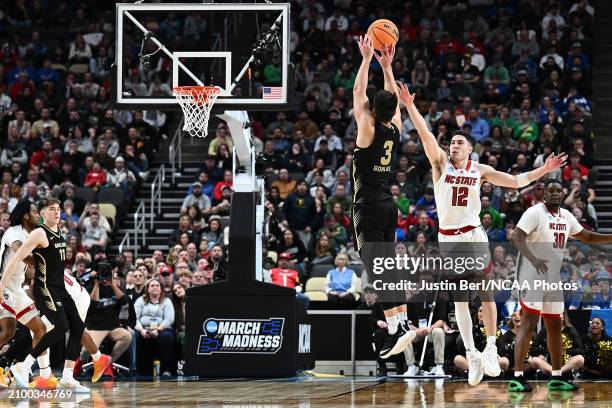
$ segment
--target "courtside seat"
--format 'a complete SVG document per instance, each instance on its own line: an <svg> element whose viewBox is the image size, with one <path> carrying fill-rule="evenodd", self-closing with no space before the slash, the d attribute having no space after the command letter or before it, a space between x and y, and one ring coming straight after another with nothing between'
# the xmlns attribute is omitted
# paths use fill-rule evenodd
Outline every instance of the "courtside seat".
<svg viewBox="0 0 612 408"><path fill-rule="evenodd" d="M91 203L96 201L96 193L92 188L88 187L77 187L75 190L75 196L80 198L84 200L86 203Z"/></svg>
<svg viewBox="0 0 612 408"><path fill-rule="evenodd" d="M100 209L100 214L107 218L111 223L113 230L116 228L116 218L117 210L114 204L110 203L102 203L98 205Z"/></svg>
<svg viewBox="0 0 612 408"><path fill-rule="evenodd" d="M306 283L305 292L306 296L308 296L311 301L327 301L327 295L325 292L325 278L319 277L314 277L309 279Z"/></svg>
<svg viewBox="0 0 612 408"><path fill-rule="evenodd" d="M304 293L309 299L310 301L315 302L325 302L329 299L328 298L326 293L321 291L313 291L309 292Z"/></svg>

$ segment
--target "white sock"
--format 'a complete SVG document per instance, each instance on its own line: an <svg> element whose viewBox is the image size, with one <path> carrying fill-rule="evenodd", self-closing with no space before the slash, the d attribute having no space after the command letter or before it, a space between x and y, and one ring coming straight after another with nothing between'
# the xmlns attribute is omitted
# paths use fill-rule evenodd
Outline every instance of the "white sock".
<svg viewBox="0 0 612 408"><path fill-rule="evenodd" d="M37 359L38 364L40 369L40 375L41 377L46 379L50 377L51 373L50 365L49 360L49 354L47 353L43 355L40 355Z"/></svg>
<svg viewBox="0 0 612 408"><path fill-rule="evenodd" d="M487 346L491 344L494 345L496 345L496 337L494 336L487 336Z"/></svg>
<svg viewBox="0 0 612 408"><path fill-rule="evenodd" d="M519 377L523 376L523 371L515 371L514 374L515 377Z"/></svg>
<svg viewBox="0 0 612 408"><path fill-rule="evenodd" d="M475 350L475 346L472 331L473 325L468 302L455 302L455 314L457 323L460 333L462 339L467 353Z"/></svg>
<svg viewBox="0 0 612 408"><path fill-rule="evenodd" d="M407 312L399 312L398 315L397 314L400 323L403 323L407 321Z"/></svg>
<svg viewBox="0 0 612 408"><path fill-rule="evenodd" d="M32 366L36 360L32 355L28 355L22 363L27 369L31 369Z"/></svg>
<svg viewBox="0 0 612 408"><path fill-rule="evenodd" d="M49 366L45 368L40 368L39 373L40 377L47 379L51 376L52 372Z"/></svg>
<svg viewBox="0 0 612 408"><path fill-rule="evenodd" d="M562 375L562 371L560 370L552 370L552 376L560 376Z"/></svg>
<svg viewBox="0 0 612 408"><path fill-rule="evenodd" d="M398 328L398 317L397 315L393 315L393 316L384 317L388 325L388 332L391 336L392 335L396 333Z"/></svg>
<svg viewBox="0 0 612 408"><path fill-rule="evenodd" d="M64 368L62 376L62 379L73 379L73 368L66 368L68 367Z"/></svg>
<svg viewBox="0 0 612 408"><path fill-rule="evenodd" d="M96 362L100 359L101 355L100 351L98 350L96 353L91 355L94 362Z"/></svg>

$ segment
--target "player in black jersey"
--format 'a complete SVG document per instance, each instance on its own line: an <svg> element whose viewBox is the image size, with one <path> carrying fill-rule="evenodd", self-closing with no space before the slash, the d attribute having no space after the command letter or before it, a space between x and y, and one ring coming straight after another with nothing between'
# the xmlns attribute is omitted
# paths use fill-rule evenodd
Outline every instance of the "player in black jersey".
<svg viewBox="0 0 612 408"><path fill-rule="evenodd" d="M82 386L78 381L73 378L73 368L81 348L81 339L85 326L78 313L77 307L65 288L64 281L64 275L66 243L58 227L60 216L60 201L54 198L45 198L39 205L39 210L44 222L41 227L31 232L29 236L6 266L6 270L12 270L30 254L34 254L35 268L35 276L32 292L38 310L55 326L43 336L23 362L17 364L11 368L14 378L20 386L27 386L29 370L36 358L52 345L63 340L64 332L69 331L69 336L66 348L66 357L63 375L59 382L60 386L70 388L77 392L89 392L88 388ZM0 279L0 294L4 291L3 283Z"/></svg>
<svg viewBox="0 0 612 408"><path fill-rule="evenodd" d="M392 161L400 143L399 130L402 125L398 99L398 92L391 66L395 52L394 47L384 49L379 56L374 50L370 39L367 35L360 38L358 43L363 59L355 80L353 95L354 112L358 130L352 165L352 174L354 187L353 204L353 219L355 242L369 277L373 277L372 272L373 258L383 256L394 257L394 252L381 254L374 247L376 243L393 243L395 239L395 230L397 226L397 210L389 188L389 181L391 174ZM414 331L406 330L406 302L405 297L392 302L381 302L388 326L389 335L380 352L380 357L387 358L404 350L415 335ZM368 86L368 68L374 55L383 69L385 89L377 92L374 98L374 110L370 110L366 90Z"/></svg>

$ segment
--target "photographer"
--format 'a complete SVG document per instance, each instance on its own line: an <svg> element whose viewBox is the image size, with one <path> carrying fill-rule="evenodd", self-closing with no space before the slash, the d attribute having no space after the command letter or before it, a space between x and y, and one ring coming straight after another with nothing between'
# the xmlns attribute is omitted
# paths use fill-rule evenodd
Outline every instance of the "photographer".
<svg viewBox="0 0 612 408"><path fill-rule="evenodd" d="M94 266L88 277L84 277L91 297L91 302L86 321L87 328L95 344L99 347L105 338L109 337L114 343L111 355L112 363L119 359L130 345L132 338L130 331L122 326L119 319L122 308L130 301L122 289L118 273L113 271L113 265L109 262L101 262Z"/></svg>

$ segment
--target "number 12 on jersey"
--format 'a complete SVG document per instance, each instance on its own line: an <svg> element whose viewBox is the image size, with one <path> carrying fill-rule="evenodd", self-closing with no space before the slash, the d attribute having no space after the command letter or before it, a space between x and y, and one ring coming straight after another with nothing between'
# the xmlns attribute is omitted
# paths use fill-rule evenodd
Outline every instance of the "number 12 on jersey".
<svg viewBox="0 0 612 408"><path fill-rule="evenodd" d="M452 206L458 206L465 207L468 205L467 200L469 192L468 188L464 186L452 186Z"/></svg>

